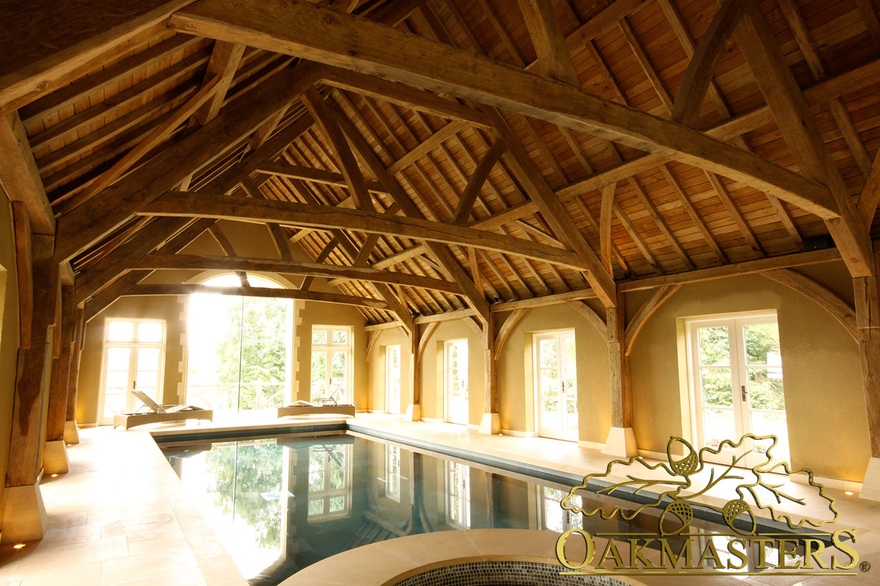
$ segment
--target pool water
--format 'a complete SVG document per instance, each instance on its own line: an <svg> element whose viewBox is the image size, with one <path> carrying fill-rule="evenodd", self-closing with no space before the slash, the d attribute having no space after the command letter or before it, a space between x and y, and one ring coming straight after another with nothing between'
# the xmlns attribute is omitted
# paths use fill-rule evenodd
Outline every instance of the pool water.
<svg viewBox="0 0 880 586"><path fill-rule="evenodd" d="M407 535L437 531L476 528L512 528L560 531L584 525L581 516L563 510L559 503L570 487L526 478L519 474L443 456L426 454L395 443L346 435L311 437L288 436L207 443L164 444L162 448L186 490L202 507L204 513L250 584L276 584L311 564L354 547ZM617 520L603 521L597 517L586 519L589 531L626 532L627 525ZM554 555L550 552L535 552L540 555Z"/></svg>

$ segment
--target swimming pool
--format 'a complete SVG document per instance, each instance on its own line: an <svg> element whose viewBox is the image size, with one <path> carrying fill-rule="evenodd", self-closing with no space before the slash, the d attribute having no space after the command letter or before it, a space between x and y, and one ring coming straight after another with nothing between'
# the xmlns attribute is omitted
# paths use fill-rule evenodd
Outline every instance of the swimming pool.
<svg viewBox="0 0 880 586"><path fill-rule="evenodd" d="M586 517L561 509L560 500L583 478L566 472L393 435L378 437L340 428L316 426L303 433L286 429L277 437L241 437L229 440L206 434L192 434L171 438L155 437L189 495L195 500L246 578L254 585L275 585L316 562L362 546L396 538L459 529L523 529L560 532L577 528L599 536L655 533L663 509L648 508L630 521L601 519L599 515ZM728 539L724 528L710 515L693 521L688 533L663 538L678 552L689 538L700 552L711 542L722 550ZM578 507L632 509L650 495L630 494L626 500L582 491ZM772 567L779 561L777 549L766 545L765 557ZM535 555L554 555L552 549Z"/></svg>
<svg viewBox="0 0 880 586"><path fill-rule="evenodd" d="M193 497L251 584L277 584L297 571L323 559L358 546L408 535L458 529L507 528L561 531L583 525L581 517L561 509L559 502L578 478L561 475L562 482L534 479L514 470L504 470L481 463L438 454L430 454L411 446L349 433L306 437L291 435L205 442L197 440L159 444L189 495ZM590 518L589 530L597 531L625 531L626 523Z"/></svg>

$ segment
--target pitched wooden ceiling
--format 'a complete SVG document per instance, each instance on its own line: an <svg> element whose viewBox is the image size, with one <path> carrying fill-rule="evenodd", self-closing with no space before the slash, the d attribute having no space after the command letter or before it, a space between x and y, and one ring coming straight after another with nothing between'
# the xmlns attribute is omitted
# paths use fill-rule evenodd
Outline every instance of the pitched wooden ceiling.
<svg viewBox="0 0 880 586"><path fill-rule="evenodd" d="M20 42L1 74L0 182L10 199L24 202L35 232L56 234L56 260L70 265L78 301L98 311L122 294L184 292L182 288L138 285L153 270L219 268L238 271L246 287L246 271L264 270L308 276L294 296L355 304L371 324L398 321L411 328L413 316L456 312L486 318L491 311L535 303L595 297L610 307L619 291L842 257L853 275L870 273L872 224L880 193L880 29L876 0L520 0L330 0L314 3L273 0L213 0L135 3L126 0L113 15L88 13L95 25L56 59L49 81L39 84ZM240 258L216 222L219 217L266 223L278 252L272 259ZM193 256L180 251L205 230L213 235L228 257ZM334 292L311 290L314 277L329 278ZM4 7L8 17L25 18L27 11Z"/></svg>

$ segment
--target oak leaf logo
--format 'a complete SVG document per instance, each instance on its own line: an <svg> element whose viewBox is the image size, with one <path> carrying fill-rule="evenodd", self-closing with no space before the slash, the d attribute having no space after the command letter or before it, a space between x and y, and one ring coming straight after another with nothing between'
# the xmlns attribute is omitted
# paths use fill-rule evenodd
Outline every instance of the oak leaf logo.
<svg viewBox="0 0 880 586"><path fill-rule="evenodd" d="M561 503L563 509L589 516L599 514L605 521L617 516L628 521L648 507L663 508L657 527L661 535L675 535L684 530L694 520L694 508L700 508L720 513L726 525L739 534L754 535L758 529L754 510L767 510L774 521L785 522L793 531L807 524L816 527L836 521L838 517L833 498L825 494L823 486L815 481L811 470L804 468L793 470L784 462L774 462L772 453L779 440L774 435L760 436L748 433L742 436L739 441L722 440L717 447L704 447L697 452L688 441L679 437L671 437L667 444L667 462L651 463L640 457L610 461L604 473L586 475L582 484L572 488ZM627 507L599 505L591 509L581 506L579 491L585 490L593 479L608 479L611 483L592 492L628 500ZM828 502L828 513L821 517L796 516L780 507L815 505ZM804 475L805 484L813 489L805 496L797 496L785 490L785 481L797 475ZM704 495L729 499L720 507L702 499ZM707 460L718 460L722 453L730 457L730 464L713 464ZM759 462L748 468L742 467L746 460ZM631 508L634 500L639 500L638 506ZM810 511L825 510L814 506Z"/></svg>

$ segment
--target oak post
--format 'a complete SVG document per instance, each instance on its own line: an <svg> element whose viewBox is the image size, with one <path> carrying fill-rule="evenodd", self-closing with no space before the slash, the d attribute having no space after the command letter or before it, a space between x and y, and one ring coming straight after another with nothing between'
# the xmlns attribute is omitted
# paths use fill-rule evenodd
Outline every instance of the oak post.
<svg viewBox="0 0 880 586"><path fill-rule="evenodd" d="M406 411L405 419L409 421L420 421L421 417L421 410L420 406L421 396L421 361L420 326L413 324L410 334L411 347L410 376L412 391L412 400Z"/></svg>
<svg viewBox="0 0 880 586"><path fill-rule="evenodd" d="M495 360L496 348L495 323L495 314L490 313L488 322L482 325L482 340L484 347L484 375L485 389L484 412L479 429L480 434L492 435L500 433L499 402L497 383L497 365Z"/></svg>
<svg viewBox="0 0 880 586"><path fill-rule="evenodd" d="M637 448L632 428L632 402L628 363L628 358L624 348L626 316L623 294L618 294L617 306L606 310L606 339L608 344L610 371L609 380L611 389L611 416L612 422L603 452L610 455L621 457L631 457L637 455Z"/></svg>
<svg viewBox="0 0 880 586"><path fill-rule="evenodd" d="M33 316L30 349L19 349L6 480L6 499L2 521L4 542L40 539L45 533L48 523L37 479L41 465L41 451L43 435L42 421L48 393L49 363L47 359L52 356L50 328L53 322L58 279L57 265L54 261L54 236L32 235L33 283Z"/></svg>
<svg viewBox="0 0 880 586"><path fill-rule="evenodd" d="M853 279L859 351L864 389L871 455L860 496L865 499L880 500L880 294L877 277L862 277Z"/></svg>
<svg viewBox="0 0 880 586"><path fill-rule="evenodd" d="M76 311L76 325L70 363L65 421L64 428L64 443L74 445L79 443L78 427L76 421L76 408L78 384L79 370L84 342L86 322L84 308L78 307Z"/></svg>

